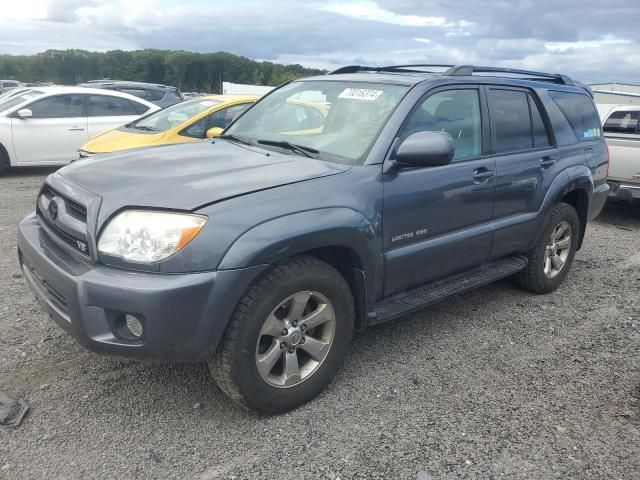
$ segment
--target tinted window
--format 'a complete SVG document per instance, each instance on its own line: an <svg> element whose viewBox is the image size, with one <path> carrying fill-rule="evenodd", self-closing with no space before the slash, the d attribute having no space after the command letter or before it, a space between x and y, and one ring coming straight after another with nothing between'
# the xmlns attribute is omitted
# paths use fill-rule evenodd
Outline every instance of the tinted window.
<svg viewBox="0 0 640 480"><path fill-rule="evenodd" d="M33 118L53 118L80 117L84 116L84 95L60 95L53 97L49 97L35 102L27 106L33 113Z"/></svg>
<svg viewBox="0 0 640 480"><path fill-rule="evenodd" d="M124 88L118 88L117 91L121 91L120 92L129 94L147 100L151 100L151 99L148 95L148 94L147 90L142 89Z"/></svg>
<svg viewBox="0 0 640 480"><path fill-rule="evenodd" d="M411 115L399 136L403 139L414 133L422 131L443 131L448 133L452 136L455 145L454 160L458 160L480 156L481 152L481 119L478 92L474 89L459 89L439 92L428 97Z"/></svg>
<svg viewBox="0 0 640 480"><path fill-rule="evenodd" d="M195 138L199 138L203 139L206 135L205 136L207 125L207 117L203 117L203 118L194 123L187 128L181 131L179 134L182 135Z"/></svg>
<svg viewBox="0 0 640 480"><path fill-rule="evenodd" d="M508 90L490 89L488 93L489 109L493 127L494 137L494 153L516 152L532 148L532 128L527 96L526 92Z"/></svg>
<svg viewBox="0 0 640 480"><path fill-rule="evenodd" d="M638 133L640 113L639 111L618 111L610 115L603 127L604 132L614 133L633 134Z"/></svg>
<svg viewBox="0 0 640 480"><path fill-rule="evenodd" d="M550 146L549 137L540 112L536 103L531 95L528 95L531 114L533 141L534 148Z"/></svg>
<svg viewBox="0 0 640 480"><path fill-rule="evenodd" d="M105 95L91 95L89 98L88 116L92 117L101 116L134 116L138 114L133 104L129 100L121 98Z"/></svg>
<svg viewBox="0 0 640 480"><path fill-rule="evenodd" d="M571 93L555 91L549 91L550 95L558 106L571 126L576 136L579 141L586 141L601 138L600 120L593 102L590 97L585 94Z"/></svg>
<svg viewBox="0 0 640 480"><path fill-rule="evenodd" d="M165 91L161 89L148 89L144 88L146 89L132 90L122 89L121 91L126 93L130 93L141 98L143 98L149 101L158 101L163 99L165 95ZM133 91L138 93L132 93Z"/></svg>
<svg viewBox="0 0 640 480"><path fill-rule="evenodd" d="M217 111L210 115L211 120L210 121L209 128L217 127L221 128L225 128L239 115L251 104L242 104L233 106Z"/></svg>

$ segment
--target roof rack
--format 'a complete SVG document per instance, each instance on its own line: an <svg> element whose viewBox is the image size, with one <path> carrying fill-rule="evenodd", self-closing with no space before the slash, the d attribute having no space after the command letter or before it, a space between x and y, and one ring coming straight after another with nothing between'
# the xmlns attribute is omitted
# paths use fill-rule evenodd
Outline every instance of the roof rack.
<svg viewBox="0 0 640 480"><path fill-rule="evenodd" d="M337 74L364 72L398 72L421 73L443 73L441 72L433 72L424 70L424 68L434 67L439 68L451 68L455 67L454 65L444 64L413 64L409 65L395 65L379 67L352 65L342 67L329 73L330 75Z"/></svg>
<svg viewBox="0 0 640 480"><path fill-rule="evenodd" d="M466 65L459 65L459 66L439 64L413 64L411 65L400 65L380 67L373 67L353 65L343 67L329 73L332 74L337 74L363 72L385 72L398 73L402 72L439 74L447 76L470 76L476 73L486 73L507 74L502 76L507 76L516 75L520 76L531 77L526 79L544 81L567 85L576 85L569 76L559 74L507 68ZM447 70L436 72L424 70L431 67L442 68Z"/></svg>

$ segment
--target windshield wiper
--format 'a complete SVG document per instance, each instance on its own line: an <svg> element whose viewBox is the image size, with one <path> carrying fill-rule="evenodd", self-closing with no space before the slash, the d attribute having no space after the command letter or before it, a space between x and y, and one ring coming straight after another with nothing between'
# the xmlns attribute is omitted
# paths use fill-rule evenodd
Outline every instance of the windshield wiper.
<svg viewBox="0 0 640 480"><path fill-rule="evenodd" d="M259 144L279 147L287 149L310 158L318 158L319 150L309 147L302 145L297 144L293 144L287 141L265 140L257 140Z"/></svg>
<svg viewBox="0 0 640 480"><path fill-rule="evenodd" d="M129 127L132 128L144 131L161 131L158 129L153 127L147 126L141 125L143 126L137 125L133 125Z"/></svg>
<svg viewBox="0 0 640 480"><path fill-rule="evenodd" d="M216 137L215 138L219 139L223 139L238 142L247 145L255 145L252 141L247 138L240 136L232 134L224 134Z"/></svg>

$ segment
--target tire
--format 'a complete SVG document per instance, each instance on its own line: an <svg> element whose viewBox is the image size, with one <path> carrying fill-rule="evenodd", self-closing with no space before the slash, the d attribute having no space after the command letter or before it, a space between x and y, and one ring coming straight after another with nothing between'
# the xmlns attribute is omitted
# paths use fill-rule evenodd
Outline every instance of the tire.
<svg viewBox="0 0 640 480"><path fill-rule="evenodd" d="M568 274L576 252L580 233L580 222L576 211L571 205L564 203L559 203L552 210L544 230L533 248L528 254L528 264L526 268L516 275L515 279L520 286L529 291L540 294L549 293L557 289ZM566 241L566 236L557 236L562 227L569 225L569 241ZM569 246L565 256L563 250L557 247L561 244ZM557 259L562 260L562 266L558 268L556 263ZM550 248L550 256L546 256L549 248Z"/></svg>
<svg viewBox="0 0 640 480"><path fill-rule="evenodd" d="M3 146L0 143L0 175L1 175L7 172L10 166L10 161L7 153Z"/></svg>
<svg viewBox="0 0 640 480"><path fill-rule="evenodd" d="M320 393L335 376L343 361L351 342L354 326L354 303L350 287L340 273L328 264L310 256L299 256L272 267L257 279L237 306L214 359L209 362L210 371L220 389L241 407L264 414L275 414L284 412L306 403ZM293 357L299 368L299 376L287 372L295 372ZM313 358L308 352L314 352Z"/></svg>

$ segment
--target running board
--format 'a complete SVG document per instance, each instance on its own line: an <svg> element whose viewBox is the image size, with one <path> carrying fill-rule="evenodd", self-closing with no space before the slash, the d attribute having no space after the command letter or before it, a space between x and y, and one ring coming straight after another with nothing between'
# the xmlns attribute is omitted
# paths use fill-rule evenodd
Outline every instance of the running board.
<svg viewBox="0 0 640 480"><path fill-rule="evenodd" d="M434 304L454 295L491 283L497 280L519 272L527 266L527 258L520 256L514 256L487 264L473 270L458 274L448 278L412 289L382 300L373 306L372 310L368 314L368 325L376 325Z"/></svg>

